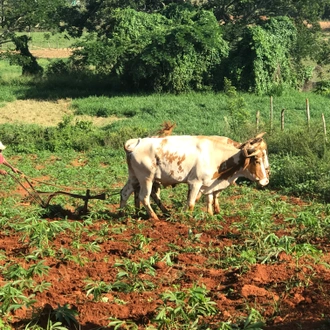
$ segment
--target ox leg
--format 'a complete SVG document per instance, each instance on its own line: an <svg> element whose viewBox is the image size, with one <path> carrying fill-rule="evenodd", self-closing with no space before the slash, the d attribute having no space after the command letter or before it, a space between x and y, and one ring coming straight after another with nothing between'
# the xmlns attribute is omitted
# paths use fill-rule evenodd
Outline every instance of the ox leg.
<svg viewBox="0 0 330 330"><path fill-rule="evenodd" d="M197 203L200 199L202 195L203 194L199 191L196 198L196 201Z"/></svg>
<svg viewBox="0 0 330 330"><path fill-rule="evenodd" d="M194 210L195 203L198 195L200 191L201 185L199 184L200 185L193 184L189 184L188 194L188 198L187 205L189 210L192 211Z"/></svg>
<svg viewBox="0 0 330 330"><path fill-rule="evenodd" d="M152 187L151 196L154 201L164 214L169 214L169 210L162 204L160 196L160 190L161 186L159 182L154 182ZM136 213L138 213L140 209L140 201L139 194L140 190L140 186L139 184L135 187L134 192L134 201L135 205Z"/></svg>
<svg viewBox="0 0 330 330"><path fill-rule="evenodd" d="M140 200L146 209L147 213L148 213L149 217L155 220L159 220L158 216L156 214L151 207L150 202L150 196L152 191L153 181L151 180L147 180L143 183L145 184L140 185L140 191L139 196Z"/></svg>
<svg viewBox="0 0 330 330"><path fill-rule="evenodd" d="M215 214L219 214L220 212L220 207L218 197L220 193L221 192L216 192L214 193L213 194L213 204L214 212Z"/></svg>
<svg viewBox="0 0 330 330"><path fill-rule="evenodd" d="M135 189L135 186L131 179L130 178L122 189L120 193L120 209L122 209L126 206L127 202L128 199Z"/></svg>
<svg viewBox="0 0 330 330"><path fill-rule="evenodd" d="M136 215L138 215L140 211L140 200L139 196L140 190L140 186L138 182L134 187L134 203Z"/></svg>
<svg viewBox="0 0 330 330"><path fill-rule="evenodd" d="M213 209L214 197L213 193L210 193L206 195L207 211L210 215L213 215Z"/></svg>
<svg viewBox="0 0 330 330"><path fill-rule="evenodd" d="M151 196L157 205L161 210L163 213L164 214L169 214L169 212L167 208L162 204L160 196L160 190L161 186L159 182L153 182L153 183L152 189Z"/></svg>

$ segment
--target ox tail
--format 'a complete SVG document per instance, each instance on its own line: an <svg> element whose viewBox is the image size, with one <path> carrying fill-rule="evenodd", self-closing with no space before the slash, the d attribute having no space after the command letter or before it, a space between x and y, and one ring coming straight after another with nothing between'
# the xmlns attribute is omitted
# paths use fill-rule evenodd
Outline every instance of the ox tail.
<svg viewBox="0 0 330 330"><path fill-rule="evenodd" d="M126 142L124 146L125 151L128 153L132 152L139 143L141 139L139 138L133 138L135 139L131 139L127 141Z"/></svg>

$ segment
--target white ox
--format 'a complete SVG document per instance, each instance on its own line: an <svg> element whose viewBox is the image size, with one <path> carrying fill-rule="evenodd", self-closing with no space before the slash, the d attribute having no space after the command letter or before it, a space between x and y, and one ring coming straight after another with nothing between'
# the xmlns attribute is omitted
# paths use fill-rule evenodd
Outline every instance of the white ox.
<svg viewBox="0 0 330 330"><path fill-rule="evenodd" d="M124 208L129 197L133 191L139 190L139 199L145 207L149 216L154 219L159 218L150 206L150 196L152 192L158 197L156 192L152 190L154 183L159 183L164 186L175 185L179 183L187 183L189 187L188 200L188 209L193 210L199 191L207 196L207 211L213 215L212 205L214 202L215 212L219 212L219 206L216 198L219 192L229 186L239 177L245 177L256 182L261 186L267 185L269 181L269 166L267 154L267 146L262 137L264 132L238 146L234 141L230 143L228 138L213 136L171 136L160 138L131 139L126 142L124 148L126 152L129 174L128 180L121 192L120 209Z"/></svg>
<svg viewBox="0 0 330 330"><path fill-rule="evenodd" d="M169 215L169 210L162 204L160 195L161 183L157 181L154 181L153 184L151 195L152 198L160 209L162 210L163 214ZM207 209L208 213L212 214L212 199L213 203L214 213L220 213L220 208L218 200L218 196L221 191L216 191L212 195L208 195L207 204ZM218 142L232 145L238 148L241 146L241 143L234 141L228 137L220 136L212 136L212 138L216 139ZM139 184L135 187L134 194L134 198L136 213L138 214L140 207L140 200L139 198L140 186ZM200 200L201 192L199 192L196 201ZM152 136L155 137L162 137L160 136ZM173 187L174 185L170 185ZM169 135L164 135L167 136ZM267 166L268 168L268 163ZM188 193L189 195L189 190Z"/></svg>

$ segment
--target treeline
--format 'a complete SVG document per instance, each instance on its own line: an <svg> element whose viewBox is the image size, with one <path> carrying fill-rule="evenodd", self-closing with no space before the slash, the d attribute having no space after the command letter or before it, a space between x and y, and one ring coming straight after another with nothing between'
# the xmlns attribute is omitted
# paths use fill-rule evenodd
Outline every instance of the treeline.
<svg viewBox="0 0 330 330"><path fill-rule="evenodd" d="M14 4L11 0L4 3L2 25L6 35L16 46L18 54L6 53L1 55L8 58L12 63L21 65L23 74L43 74L35 59L28 49L29 37L17 37L16 31L40 28L64 32L68 37L85 36L79 42L74 44L74 52L68 61L61 60L51 64L46 71L46 77L63 75L81 79L96 76L114 88L124 91L163 92L180 93L190 91L223 90L226 78L239 90L272 95L280 94L284 88L299 88L310 78L311 70L303 64L305 59L311 59L320 66L329 62L330 47L328 41L323 38L317 21L327 13L330 0L312 2L303 0L297 1L236 1L221 0L213 1L118 1L81 0L77 1L58 0L49 5L42 1L25 13L15 9L17 21L12 11ZM26 6L31 0L24 0Z"/></svg>

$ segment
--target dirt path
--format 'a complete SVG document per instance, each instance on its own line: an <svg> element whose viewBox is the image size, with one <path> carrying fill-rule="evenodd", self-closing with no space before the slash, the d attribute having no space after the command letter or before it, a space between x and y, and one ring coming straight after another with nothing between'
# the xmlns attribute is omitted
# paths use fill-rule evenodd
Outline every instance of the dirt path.
<svg viewBox="0 0 330 330"><path fill-rule="evenodd" d="M73 115L74 117L74 121L91 121L94 125L99 127L107 125L118 119L111 117L107 118L101 117L94 117L85 115L83 116L76 116L70 108L71 99L61 99L53 102L47 101L23 100L18 100L14 102L7 103L3 108L0 108L0 124L8 123L15 124L13 123L35 124L47 127L52 126L56 126L63 121L63 117Z"/></svg>

